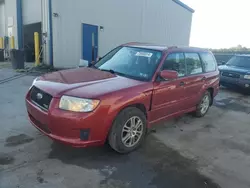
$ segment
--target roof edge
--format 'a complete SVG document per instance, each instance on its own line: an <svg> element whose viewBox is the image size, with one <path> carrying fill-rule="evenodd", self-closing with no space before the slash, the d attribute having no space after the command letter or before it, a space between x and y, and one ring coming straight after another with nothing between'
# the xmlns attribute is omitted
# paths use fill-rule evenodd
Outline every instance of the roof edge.
<svg viewBox="0 0 250 188"><path fill-rule="evenodd" d="M192 13L193 13L196 11L190 7L179 0L171 0L174 2L184 8Z"/></svg>

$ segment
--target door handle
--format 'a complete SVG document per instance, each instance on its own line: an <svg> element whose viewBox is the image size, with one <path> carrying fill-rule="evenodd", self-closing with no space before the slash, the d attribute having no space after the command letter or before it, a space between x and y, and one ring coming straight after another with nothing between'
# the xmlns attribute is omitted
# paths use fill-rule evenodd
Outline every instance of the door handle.
<svg viewBox="0 0 250 188"><path fill-rule="evenodd" d="M186 83L182 81L181 83L180 81L180 86L184 86L185 84Z"/></svg>
<svg viewBox="0 0 250 188"><path fill-rule="evenodd" d="M204 77L200 80L205 81L206 79L206 77Z"/></svg>

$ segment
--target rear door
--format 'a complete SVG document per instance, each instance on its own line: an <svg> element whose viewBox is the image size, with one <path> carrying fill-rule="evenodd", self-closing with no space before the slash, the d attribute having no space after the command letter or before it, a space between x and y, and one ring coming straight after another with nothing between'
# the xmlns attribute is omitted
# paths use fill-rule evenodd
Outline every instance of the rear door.
<svg viewBox="0 0 250 188"><path fill-rule="evenodd" d="M201 92L203 87L206 82L206 77L204 74L202 64L200 57L198 53L190 52L186 53L185 54L185 59L187 70L186 71L187 76L185 80L184 79L185 85L185 99L184 105L188 108L190 108L196 106L201 98L202 94Z"/></svg>
<svg viewBox="0 0 250 188"><path fill-rule="evenodd" d="M166 117L170 115L178 112L184 109L185 107L181 104L184 99L185 94L184 93L184 82L186 73L186 69L184 55L183 53L172 53L167 56L167 57L165 61L161 70L174 70L178 72L179 76L179 78L175 80L163 80L159 78L158 79L154 84L154 88L152 102L152 108L150 121L155 122L165 118Z"/></svg>
<svg viewBox="0 0 250 188"><path fill-rule="evenodd" d="M211 52L201 52L200 55L202 61L204 73L204 75L206 79L205 86L203 87L208 88L212 87L214 90L214 96L216 95L219 89L219 83L220 79L219 76L219 71L217 65L216 59L215 58Z"/></svg>

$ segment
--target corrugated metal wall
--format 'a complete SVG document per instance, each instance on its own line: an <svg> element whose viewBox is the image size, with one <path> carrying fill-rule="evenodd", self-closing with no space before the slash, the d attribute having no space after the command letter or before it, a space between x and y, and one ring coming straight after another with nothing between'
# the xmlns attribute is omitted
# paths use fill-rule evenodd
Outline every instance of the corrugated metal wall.
<svg viewBox="0 0 250 188"><path fill-rule="evenodd" d="M52 3L53 13L58 13L59 16L53 18L53 34L54 56L54 67L73 67L77 66L82 55L82 23L85 23L104 27L104 31L99 31L99 55L102 56L113 48L121 44L133 41L144 42L157 43L169 45L189 45L190 30L191 28L192 13L170 0L160 0L156 1L148 0L128 0L124 1L110 0L101 1L97 0L76 0L72 1L66 0L53 0Z"/></svg>
<svg viewBox="0 0 250 188"><path fill-rule="evenodd" d="M24 25L31 24L39 22L41 22L42 19L41 14L41 0L22 0L23 14L23 23Z"/></svg>
<svg viewBox="0 0 250 188"><path fill-rule="evenodd" d="M2 2L4 3L0 3L0 36L7 36L8 34L8 18L12 17L14 22L13 29L13 35L15 38L15 43L16 47L18 46L17 27L17 9L16 0L6 0ZM39 22L41 22L41 0L24 0L22 1L23 5L23 24L29 24Z"/></svg>
<svg viewBox="0 0 250 188"><path fill-rule="evenodd" d="M5 18L4 3L2 2L0 2L0 37L6 36L5 35Z"/></svg>
<svg viewBox="0 0 250 188"><path fill-rule="evenodd" d="M8 18L11 17L13 18L14 25L13 26L13 35L15 38L15 43L16 47L18 46L17 31L17 13L16 0L5 0L5 35L8 35Z"/></svg>
<svg viewBox="0 0 250 188"><path fill-rule="evenodd" d="M43 43L43 59L44 63L49 64L49 59L50 61L49 54L50 51L49 50L50 37L49 39L50 34L49 31L50 33L49 26L49 0L41 0L41 5L42 9L40 10L42 10L41 14L42 18L42 33L46 33L46 36L43 37L43 41L44 40L47 42Z"/></svg>

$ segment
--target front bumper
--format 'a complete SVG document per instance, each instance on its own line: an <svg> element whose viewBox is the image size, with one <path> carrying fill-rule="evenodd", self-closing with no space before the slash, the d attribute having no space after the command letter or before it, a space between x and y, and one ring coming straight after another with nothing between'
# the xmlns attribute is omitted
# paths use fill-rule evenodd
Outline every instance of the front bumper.
<svg viewBox="0 0 250 188"><path fill-rule="evenodd" d="M101 145L105 143L108 132L112 122L108 121L108 116L103 109L96 110L95 112L89 113L75 113L58 109L59 99L53 98L51 102L49 110L45 111L40 108L31 102L28 96L26 98L26 105L30 121L36 128L44 134L52 139L71 146L76 147L81 147L94 146ZM88 131L87 138L85 134L84 141L82 134L84 131Z"/></svg>
<svg viewBox="0 0 250 188"><path fill-rule="evenodd" d="M221 74L220 79L220 83L223 84L233 85L238 86L245 89L250 89L250 80L245 79L241 78L234 78L223 76Z"/></svg>

